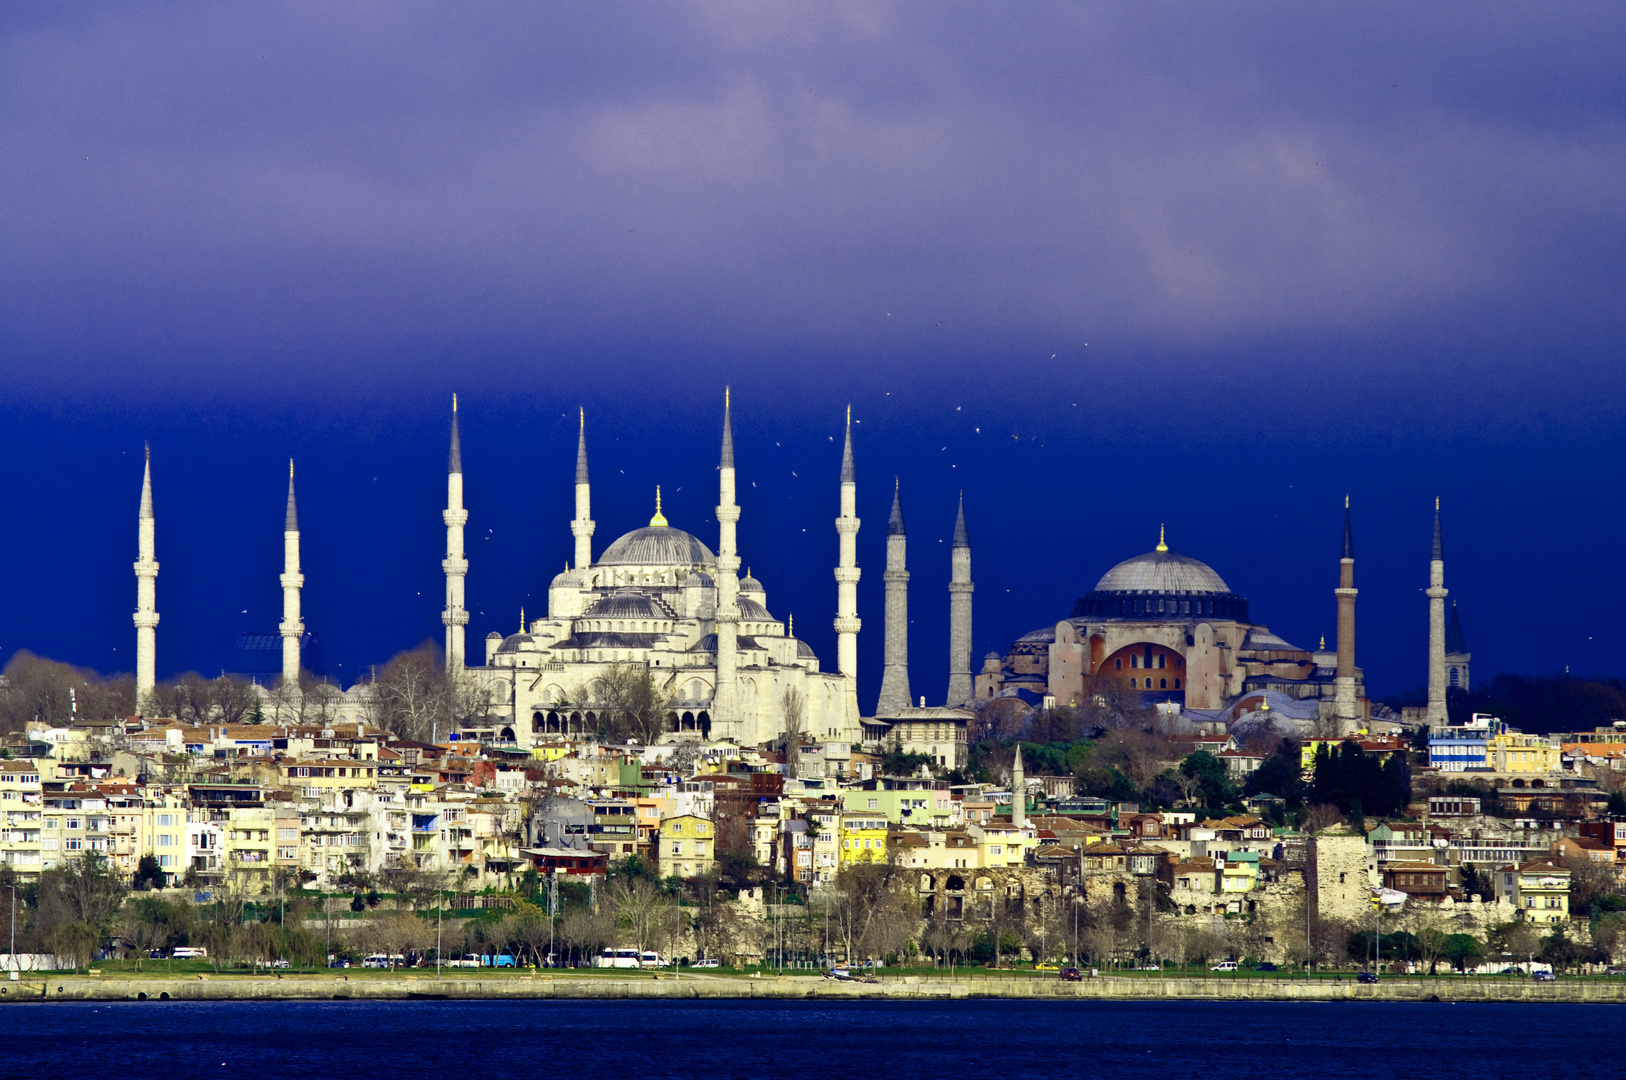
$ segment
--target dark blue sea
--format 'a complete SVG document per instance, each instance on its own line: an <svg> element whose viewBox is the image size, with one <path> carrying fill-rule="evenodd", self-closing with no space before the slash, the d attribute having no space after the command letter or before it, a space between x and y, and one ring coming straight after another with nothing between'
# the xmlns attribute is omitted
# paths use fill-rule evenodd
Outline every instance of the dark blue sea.
<svg viewBox="0 0 1626 1080"><path fill-rule="evenodd" d="M1626 1017L1621 1006L1354 1003L1062 1002L1000 1001L942 1003L864 1002L432 1002L28 1004L0 1006L0 1078L114 1080L122 1077L209 1078L370 1077L499 1078L518 1077L768 1077L1091 1078L1149 1080L1282 1080L1287 1077L1456 1080L1623 1077L1626 1061L1610 1034Z"/></svg>

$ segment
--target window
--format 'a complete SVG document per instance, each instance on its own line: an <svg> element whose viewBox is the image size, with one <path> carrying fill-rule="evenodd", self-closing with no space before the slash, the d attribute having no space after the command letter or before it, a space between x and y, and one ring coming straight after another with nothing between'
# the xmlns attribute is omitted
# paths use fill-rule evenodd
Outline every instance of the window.
<svg viewBox="0 0 1626 1080"><path fill-rule="evenodd" d="M70 830L77 830L82 828L82 824L81 819L75 818L68 818L66 821L66 828Z"/></svg>
<svg viewBox="0 0 1626 1080"><path fill-rule="evenodd" d="M671 846L672 854L675 855L682 855L682 841L674 841Z"/></svg>
<svg viewBox="0 0 1626 1080"><path fill-rule="evenodd" d="M1115 670L1120 671L1122 670L1122 659L1118 657L1115 661Z"/></svg>
<svg viewBox="0 0 1626 1080"><path fill-rule="evenodd" d="M170 847L175 846L176 837L172 834L158 834L157 839L157 847Z"/></svg>
<svg viewBox="0 0 1626 1080"><path fill-rule="evenodd" d="M1167 689L1167 679L1159 679L1159 689Z"/></svg>
<svg viewBox="0 0 1626 1080"><path fill-rule="evenodd" d="M878 800L874 798L867 799L867 808L873 810L878 808Z"/></svg>

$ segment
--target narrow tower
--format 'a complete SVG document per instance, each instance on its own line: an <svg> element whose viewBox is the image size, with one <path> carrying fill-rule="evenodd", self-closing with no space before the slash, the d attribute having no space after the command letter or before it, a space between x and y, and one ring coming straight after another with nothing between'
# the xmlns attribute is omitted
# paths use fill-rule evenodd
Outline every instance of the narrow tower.
<svg viewBox="0 0 1626 1080"><path fill-rule="evenodd" d="M575 538L575 571L583 574L591 565L591 540L595 524L591 518L589 477L585 436L585 409L580 411L580 424L575 484L576 515L570 527Z"/></svg>
<svg viewBox="0 0 1626 1080"><path fill-rule="evenodd" d="M839 541L839 560L834 576L838 584L838 612L833 624L838 636L838 671L848 679L846 716L849 732L856 730L858 725L856 690L857 666L857 636L862 625L857 615L857 585L861 573L856 563L856 538L861 522L855 515L856 501L856 478L853 459L851 409L849 404L847 411L846 431L840 477L840 514L835 523Z"/></svg>
<svg viewBox="0 0 1626 1080"><path fill-rule="evenodd" d="M971 667L972 627L972 595L974 588L971 578L971 550L964 511L962 491L952 541L951 562L949 638L949 681L946 704L952 707L970 701L974 695Z"/></svg>
<svg viewBox="0 0 1626 1080"><path fill-rule="evenodd" d="M731 735L737 733L737 641L739 569L740 563L736 545L736 526L741 512L736 503L736 476L731 429L731 397L729 389L725 386L725 403L719 471L719 504L716 508L719 536L717 559L717 599L716 603L717 671L712 707L714 729Z"/></svg>
<svg viewBox="0 0 1626 1080"><path fill-rule="evenodd" d="M1432 726L1444 726L1447 722L1446 624L1445 601L1448 591L1444 586L1444 565L1440 502L1436 497L1430 567L1429 588L1425 591L1429 601L1429 647L1427 723Z"/></svg>
<svg viewBox="0 0 1626 1080"><path fill-rule="evenodd" d="M1355 605L1358 590L1354 587L1354 560L1349 500L1346 495L1346 510L1340 566L1339 586L1335 591L1337 603L1337 634L1334 712L1341 724L1351 729L1361 720L1356 699L1355 634Z"/></svg>
<svg viewBox="0 0 1626 1080"><path fill-rule="evenodd" d="M445 659L448 672L460 671L465 665L465 628L469 618L465 603L465 580L468 567L464 542L464 528L469 516L463 505L463 480L457 412L457 399L454 393L452 405L447 508L442 514L447 531L446 556L442 563L446 581L446 605L442 615L445 628Z"/></svg>
<svg viewBox="0 0 1626 1080"><path fill-rule="evenodd" d="M155 671L155 630L160 618L155 608L155 587L159 566L155 558L155 525L152 502L149 446L147 450L138 518L138 560L133 564L137 580L137 607L133 619L136 630L136 668L135 672L136 706L138 712L145 712L156 684Z"/></svg>
<svg viewBox="0 0 1626 1080"><path fill-rule="evenodd" d="M283 643L282 656L282 683L290 687L298 687L301 662L301 640L304 630L300 612L300 592L304 579L300 569L299 535L294 486L294 466L291 458L289 470L289 483L284 534L285 546L285 567L280 579L284 596L284 616L279 628Z"/></svg>
<svg viewBox="0 0 1626 1080"><path fill-rule="evenodd" d="M1018 741L1012 769L1012 828L1021 829L1025 828L1026 793L1024 769L1020 743Z"/></svg>
<svg viewBox="0 0 1626 1080"><path fill-rule="evenodd" d="M1471 690L1470 670L1471 654L1468 650L1456 602L1452 602L1450 619L1445 634L1445 654L1446 674L1448 687L1466 692Z"/></svg>
<svg viewBox="0 0 1626 1080"><path fill-rule="evenodd" d="M884 657L883 675L876 711L877 715L891 714L912 704L908 673L908 621L907 604L906 535L898 481L895 477L894 499L888 523L886 546L886 564L883 576L885 594Z"/></svg>

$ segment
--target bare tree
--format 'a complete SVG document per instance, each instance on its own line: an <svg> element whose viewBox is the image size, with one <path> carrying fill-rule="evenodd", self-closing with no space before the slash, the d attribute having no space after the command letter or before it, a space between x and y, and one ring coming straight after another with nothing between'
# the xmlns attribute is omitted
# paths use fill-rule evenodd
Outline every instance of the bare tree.
<svg viewBox="0 0 1626 1080"><path fill-rule="evenodd" d="M612 741L637 741L645 745L653 745L666 733L671 697L666 689L657 685L650 668L646 664L630 663L616 663L592 681L590 689L608 720L607 726Z"/></svg>
<svg viewBox="0 0 1626 1080"><path fill-rule="evenodd" d="M624 876L617 879L607 891L607 898L614 913L620 937L641 952L649 950L650 946L666 937L668 924L676 912L677 904L654 883L645 877L629 878Z"/></svg>
<svg viewBox="0 0 1626 1080"><path fill-rule="evenodd" d="M784 732L783 736L786 756L786 776L792 778L799 776L799 766L801 739L804 721L804 699L801 691L793 686L787 686L784 691L782 699L782 712L784 723Z"/></svg>
<svg viewBox="0 0 1626 1080"><path fill-rule="evenodd" d="M437 724L446 714L445 681L442 675L439 648L430 640L417 647L392 657L372 678L369 707L375 724L404 738L419 741L431 741L438 733Z"/></svg>
<svg viewBox="0 0 1626 1080"><path fill-rule="evenodd" d="M102 718L128 716L136 709L133 678L128 676L104 677L93 671L39 657L26 650L20 650L6 663L0 683L0 732L20 730L29 722L35 720L58 726L69 724L75 716Z"/></svg>
<svg viewBox="0 0 1626 1080"><path fill-rule="evenodd" d="M1342 814L1335 805L1324 803L1309 806L1301 813L1299 823L1301 828L1307 833L1318 833L1339 823L1342 819Z"/></svg>

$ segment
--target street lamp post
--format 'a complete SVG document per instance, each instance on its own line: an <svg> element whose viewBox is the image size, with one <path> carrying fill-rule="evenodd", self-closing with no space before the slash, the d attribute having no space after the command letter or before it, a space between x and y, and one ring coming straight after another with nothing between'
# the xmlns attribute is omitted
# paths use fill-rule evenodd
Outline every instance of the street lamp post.
<svg viewBox="0 0 1626 1080"><path fill-rule="evenodd" d="M15 929L16 885L7 885L11 892L10 931L10 938L9 955L11 963L11 969L8 976L11 981L18 981L19 966L15 950Z"/></svg>

